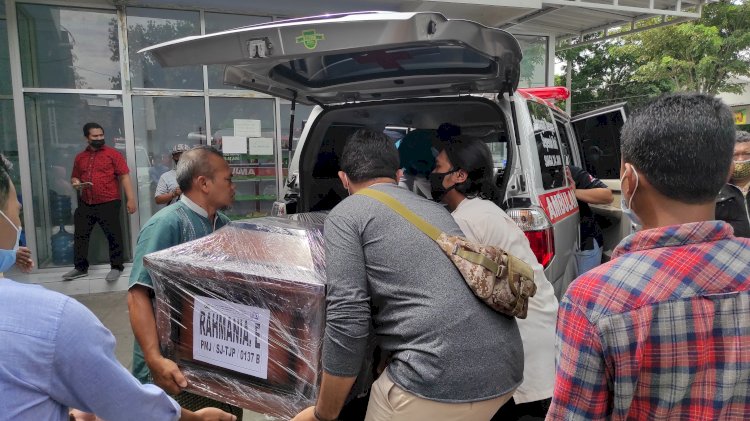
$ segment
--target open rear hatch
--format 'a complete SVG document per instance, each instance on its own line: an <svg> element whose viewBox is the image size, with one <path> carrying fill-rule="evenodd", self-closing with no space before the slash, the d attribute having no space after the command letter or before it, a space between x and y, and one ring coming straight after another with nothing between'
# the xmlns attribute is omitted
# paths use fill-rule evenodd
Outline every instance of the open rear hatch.
<svg viewBox="0 0 750 421"><path fill-rule="evenodd" d="M356 101L489 92L503 92L515 90L518 84L522 54L517 40L505 31L487 27L471 21L446 19L442 14L430 12L406 13L380 12L364 12L342 15L330 15L254 25L202 36L193 36L163 43L141 50L154 55L163 66L226 64L225 83L308 104L322 105Z"/></svg>

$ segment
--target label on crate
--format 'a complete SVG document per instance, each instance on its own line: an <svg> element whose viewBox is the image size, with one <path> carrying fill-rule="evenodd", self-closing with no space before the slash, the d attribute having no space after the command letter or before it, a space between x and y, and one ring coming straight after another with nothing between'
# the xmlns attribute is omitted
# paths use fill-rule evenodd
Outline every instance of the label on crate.
<svg viewBox="0 0 750 421"><path fill-rule="evenodd" d="M268 338L270 315L270 310L229 302L201 296L195 296L193 319L193 359L263 379L267 379L268 359Z"/></svg>

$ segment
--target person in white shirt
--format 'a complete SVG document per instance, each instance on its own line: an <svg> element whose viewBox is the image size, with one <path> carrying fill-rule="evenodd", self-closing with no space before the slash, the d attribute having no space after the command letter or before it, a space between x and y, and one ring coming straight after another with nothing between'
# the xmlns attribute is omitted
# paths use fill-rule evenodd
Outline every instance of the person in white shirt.
<svg viewBox="0 0 750 421"><path fill-rule="evenodd" d="M156 204L163 205L169 205L178 201L182 193L176 179L176 168L182 154L184 152L191 149L191 147L185 144L178 144L173 147L171 154L174 164L174 168L162 174L157 185L154 197Z"/></svg>
<svg viewBox="0 0 750 421"><path fill-rule="evenodd" d="M456 138L447 143L436 159L436 166L430 177L433 200L445 203L467 239L473 242L497 247L533 266L537 293L530 299L527 319L517 319L524 347L524 381L514 394L513 399L501 408L492 420L543 419L549 406L554 387L555 367L555 328L558 306L552 285L546 278L542 267L537 260L524 233L508 215L497 205L502 199L494 181L492 154L487 145L480 140L469 138Z"/></svg>

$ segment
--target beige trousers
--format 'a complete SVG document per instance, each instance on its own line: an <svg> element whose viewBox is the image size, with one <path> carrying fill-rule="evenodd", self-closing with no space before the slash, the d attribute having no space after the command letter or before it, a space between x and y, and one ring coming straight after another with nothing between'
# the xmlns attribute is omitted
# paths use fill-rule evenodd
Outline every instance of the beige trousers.
<svg viewBox="0 0 750 421"><path fill-rule="evenodd" d="M385 371L373 384L367 410L365 421L457 421L461 420L472 421L489 421L501 406L511 399L513 392L493 399L468 403L447 403L428 400L406 391L392 382Z"/></svg>

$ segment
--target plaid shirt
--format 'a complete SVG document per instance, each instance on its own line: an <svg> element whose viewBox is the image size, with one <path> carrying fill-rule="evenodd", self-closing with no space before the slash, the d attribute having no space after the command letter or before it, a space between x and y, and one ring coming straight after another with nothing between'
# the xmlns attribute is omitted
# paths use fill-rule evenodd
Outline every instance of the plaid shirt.
<svg viewBox="0 0 750 421"><path fill-rule="evenodd" d="M80 191L80 199L87 204L92 205L109 202L120 199L119 181L118 177L124 174L128 174L129 170L124 157L117 149L104 145L101 149L95 150L89 146L75 157L72 177L77 178L82 182L92 182L93 186L85 188Z"/></svg>
<svg viewBox="0 0 750 421"><path fill-rule="evenodd" d="M557 328L557 375L552 405L547 420L580 419L644 420L664 419L685 420L750 419L750 239L735 238L730 226L722 222L712 221L667 227L639 232L623 240L614 253L615 259L581 276L570 287L560 305Z"/></svg>

